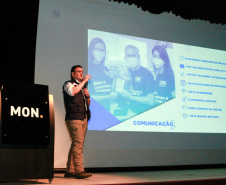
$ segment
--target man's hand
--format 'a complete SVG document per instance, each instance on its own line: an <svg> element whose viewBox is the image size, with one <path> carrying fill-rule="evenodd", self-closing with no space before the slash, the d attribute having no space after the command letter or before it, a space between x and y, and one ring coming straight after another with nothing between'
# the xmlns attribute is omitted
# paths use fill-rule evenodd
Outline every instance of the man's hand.
<svg viewBox="0 0 226 185"><path fill-rule="evenodd" d="M131 93L127 92L128 91L124 91L120 93L122 94L121 95L126 99L130 99L131 101L132 97Z"/></svg>
<svg viewBox="0 0 226 185"><path fill-rule="evenodd" d="M73 91L72 96L76 95L80 90L82 90L85 85L88 81L90 78L91 80L91 76L90 75L86 75L82 82L79 84L73 87Z"/></svg>
<svg viewBox="0 0 226 185"><path fill-rule="evenodd" d="M84 93L85 97L89 97L90 96L89 93L88 89L86 88L83 89L83 95Z"/></svg>
<svg viewBox="0 0 226 185"><path fill-rule="evenodd" d="M91 76L89 74L85 76L83 80L86 84L90 78L91 80Z"/></svg>

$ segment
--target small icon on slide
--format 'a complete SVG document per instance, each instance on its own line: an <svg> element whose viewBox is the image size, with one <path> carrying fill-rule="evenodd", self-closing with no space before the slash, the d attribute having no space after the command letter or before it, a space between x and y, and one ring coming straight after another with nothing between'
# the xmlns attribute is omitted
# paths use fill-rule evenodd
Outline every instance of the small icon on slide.
<svg viewBox="0 0 226 185"><path fill-rule="evenodd" d="M179 56L179 60L184 61L184 56Z"/></svg>
<svg viewBox="0 0 226 185"><path fill-rule="evenodd" d="M184 86L186 85L186 81L185 80L181 80L180 83L183 87Z"/></svg>
<svg viewBox="0 0 226 185"><path fill-rule="evenodd" d="M180 64L180 68L184 68L184 64Z"/></svg>
<svg viewBox="0 0 226 185"><path fill-rule="evenodd" d="M186 102L187 97L185 96L186 97L182 97L182 101L185 102Z"/></svg>
<svg viewBox="0 0 226 185"><path fill-rule="evenodd" d="M183 117L186 118L187 118L187 113L183 113Z"/></svg>

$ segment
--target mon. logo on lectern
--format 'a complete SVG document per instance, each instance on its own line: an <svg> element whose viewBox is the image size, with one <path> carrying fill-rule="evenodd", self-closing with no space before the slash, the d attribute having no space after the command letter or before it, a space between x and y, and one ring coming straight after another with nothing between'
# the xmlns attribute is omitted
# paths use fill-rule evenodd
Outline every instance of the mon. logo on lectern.
<svg viewBox="0 0 226 185"><path fill-rule="evenodd" d="M44 85L37 84L33 84L21 82L9 81L4 81L2 86L0 90L0 128L0 146L2 142L5 145L9 144L26 145L49 145L50 141L50 116L49 112L50 108L49 103L49 99L48 86ZM15 93L15 82L18 86L16 95Z"/></svg>
<svg viewBox="0 0 226 185"><path fill-rule="evenodd" d="M17 116L21 117L19 116L28 117L34 117L39 118L39 108L35 108L31 107L32 108L26 107L22 107L18 106L16 109L14 106L10 106L10 116ZM42 114L40 117L41 118L43 118Z"/></svg>

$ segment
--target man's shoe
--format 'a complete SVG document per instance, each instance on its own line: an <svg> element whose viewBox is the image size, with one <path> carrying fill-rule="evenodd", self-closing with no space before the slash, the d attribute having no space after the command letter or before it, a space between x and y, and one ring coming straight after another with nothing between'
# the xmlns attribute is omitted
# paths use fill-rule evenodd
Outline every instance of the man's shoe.
<svg viewBox="0 0 226 185"><path fill-rule="evenodd" d="M64 177L67 178L74 178L75 177L75 173L65 172L65 173Z"/></svg>
<svg viewBox="0 0 226 185"><path fill-rule="evenodd" d="M77 179L84 179L92 176L92 174L91 173L87 173L84 171L81 172L74 175L76 176L73 176Z"/></svg>

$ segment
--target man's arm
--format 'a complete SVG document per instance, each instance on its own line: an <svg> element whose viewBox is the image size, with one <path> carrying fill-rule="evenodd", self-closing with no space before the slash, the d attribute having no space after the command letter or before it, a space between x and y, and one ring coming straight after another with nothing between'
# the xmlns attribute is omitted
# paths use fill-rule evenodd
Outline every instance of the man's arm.
<svg viewBox="0 0 226 185"><path fill-rule="evenodd" d="M88 81L90 78L91 80L91 76L90 75L86 75L83 81L79 84L73 87L72 92L72 96L76 95L79 91L80 93L80 91Z"/></svg>
<svg viewBox="0 0 226 185"><path fill-rule="evenodd" d="M89 92L87 88L84 88L83 91L83 93L85 97L88 104L89 106L91 101L90 99L90 95Z"/></svg>

